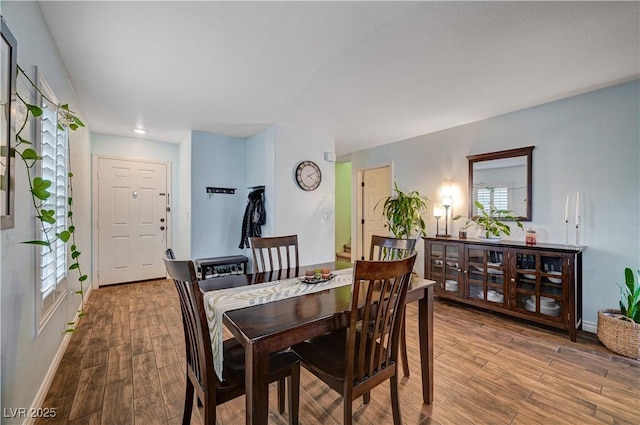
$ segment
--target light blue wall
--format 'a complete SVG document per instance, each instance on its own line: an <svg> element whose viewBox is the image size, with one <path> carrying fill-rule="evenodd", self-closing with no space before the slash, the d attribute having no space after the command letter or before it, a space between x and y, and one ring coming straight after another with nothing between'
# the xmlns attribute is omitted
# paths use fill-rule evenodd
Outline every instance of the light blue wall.
<svg viewBox="0 0 640 425"><path fill-rule="evenodd" d="M191 237L191 258L195 259L207 257L245 254L240 248L242 218L246 201L246 183L247 179L246 162L246 139L193 131L191 137ZM208 195L205 190L207 186L233 188L237 189L235 194L218 194Z"/></svg>
<svg viewBox="0 0 640 425"><path fill-rule="evenodd" d="M354 180L358 170L377 163L393 160L396 179L400 187L419 191L436 203L440 184L446 180L452 180L459 192L454 201L453 214L467 214L467 155L534 145L533 158L533 222L524 224L536 228L539 242L565 243L564 214L566 195L572 195L572 212L577 190L582 191L583 203L582 226L580 243L588 246L584 254L583 305L585 328L593 331L597 318L597 309L618 307L619 291L616 283L623 281L623 267L640 268L640 140L639 129L640 81L634 81L474 123L351 154ZM435 219L429 215L427 222L429 234L435 234ZM508 239L524 240L524 233L516 229ZM417 271L423 272L422 257L418 258ZM575 231L571 231L570 243L575 243ZM453 235L459 224L455 221Z"/></svg>
<svg viewBox="0 0 640 425"><path fill-rule="evenodd" d="M16 169L15 228L1 230L0 300L1 304L0 403L1 407L31 407L37 397L44 397L43 381L55 371L52 367L64 341L65 324L73 319L80 304L80 297L73 295L67 296L40 332L36 332L36 301L39 297L35 271L35 247L20 242L34 239L35 220L24 167L18 163ZM37 66L39 71L60 101L67 104L84 119L65 71L36 2L12 2L2 1L2 15L18 43L18 64L33 78L33 67ZM90 146L90 134L86 128L70 134L72 170L74 174L74 218L76 242L83 255L79 258L83 273L91 275L91 241L90 210L91 201ZM79 288L76 275L70 274L68 289L75 290ZM11 419L1 418L3 425L22 423L22 419ZM85 288L90 285L90 279L86 283Z"/></svg>
<svg viewBox="0 0 640 425"><path fill-rule="evenodd" d="M260 186L265 186L265 200L266 222L262 229L262 235L267 236L274 236L275 188L276 190L275 173L275 127L271 126L263 131L247 139L247 155L246 159L247 169L247 187ZM251 249L247 249L247 256L250 258ZM249 194L250 190L246 190L244 195Z"/></svg>

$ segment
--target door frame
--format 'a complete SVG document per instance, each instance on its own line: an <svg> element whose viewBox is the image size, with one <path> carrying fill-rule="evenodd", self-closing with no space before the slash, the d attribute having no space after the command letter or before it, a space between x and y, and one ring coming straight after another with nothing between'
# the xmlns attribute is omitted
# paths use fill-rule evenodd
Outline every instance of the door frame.
<svg viewBox="0 0 640 425"><path fill-rule="evenodd" d="M172 188L172 161L154 160L112 156L110 155L92 154L92 202L91 206L92 246L92 289L96 289L99 287L98 268L99 261L98 218L99 207L98 209L99 196L98 167L100 159L105 159L146 163L159 164L165 165L167 171L166 176L167 204L169 208L166 215L167 230L166 235L166 246L171 248L172 244L173 223L172 218L173 205Z"/></svg>
<svg viewBox="0 0 640 425"><path fill-rule="evenodd" d="M391 161L374 164L359 168L355 172L357 176L353 189L352 196L355 212L356 210L355 222L352 228L352 247L354 239L356 241L355 246L355 259L360 259L364 253L359 252L363 249L362 243L363 233L364 235L362 220L364 216L363 212L362 193L362 187L364 172L375 169L389 167L390 186L391 190L389 195L392 195L393 191L394 174L394 163L391 159ZM368 259L368 254L364 256ZM354 258L352 254L352 259Z"/></svg>

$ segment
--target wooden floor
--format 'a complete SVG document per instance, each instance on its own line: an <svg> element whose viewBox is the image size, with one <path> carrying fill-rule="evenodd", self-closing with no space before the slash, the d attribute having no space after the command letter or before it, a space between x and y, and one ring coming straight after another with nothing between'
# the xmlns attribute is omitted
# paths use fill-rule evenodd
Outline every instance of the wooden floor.
<svg viewBox="0 0 640 425"><path fill-rule="evenodd" d="M422 405L416 330L416 305L409 306L407 324L411 377L402 379L400 387L403 422L410 425L425 424L640 424L638 405L640 398L640 362L615 355L588 334L581 334L575 344L565 335L491 314L442 302L435 302L435 400L432 406ZM173 283L169 281L154 281L103 288L93 291L86 309L86 315L70 342L43 406L56 409L57 417L36 422L43 425L63 424L122 425L180 424L184 394L184 346L179 308ZM301 425L330 425L342 423L342 399L303 369L302 377L300 421ZM370 405L354 402L354 424L379 425L392 424L388 384L373 391ZM244 396L218 408L218 425L236 425L244 423ZM276 390L272 386L270 396L271 424L287 424L286 416L280 416L274 403ZM196 407L192 423L199 424L203 421Z"/></svg>

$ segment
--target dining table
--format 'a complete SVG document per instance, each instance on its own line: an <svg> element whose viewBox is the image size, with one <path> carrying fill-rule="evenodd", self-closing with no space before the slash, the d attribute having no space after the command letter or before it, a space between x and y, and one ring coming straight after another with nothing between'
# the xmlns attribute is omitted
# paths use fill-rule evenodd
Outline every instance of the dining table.
<svg viewBox="0 0 640 425"><path fill-rule="evenodd" d="M245 358L246 425L266 425L268 421L268 367L269 353L284 349L308 339L348 325L351 284L226 311L222 317L223 324L244 347ZM423 402L430 405L433 401L433 294L434 282L414 275L411 280L405 303L418 302L418 329ZM306 270L324 268L345 273L353 264L346 262L328 262L289 269L251 274L233 274L199 281L201 291L206 292L241 287L269 282L277 282L304 276Z"/></svg>

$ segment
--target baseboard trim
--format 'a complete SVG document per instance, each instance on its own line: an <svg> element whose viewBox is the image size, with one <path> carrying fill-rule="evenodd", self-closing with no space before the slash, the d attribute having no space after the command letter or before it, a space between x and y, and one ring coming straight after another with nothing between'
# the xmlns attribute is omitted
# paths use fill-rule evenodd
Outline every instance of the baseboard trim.
<svg viewBox="0 0 640 425"><path fill-rule="evenodd" d="M597 323L591 322L583 321L582 326L582 330L588 332L596 334L597 332Z"/></svg>
<svg viewBox="0 0 640 425"><path fill-rule="evenodd" d="M42 383L32 403L30 411L36 411L43 406L47 394L54 377L70 341L72 334L65 334L48 370ZM33 425L37 418L35 417L28 417L23 421L23 425ZM82 305L79 305L76 311L73 321L77 323L79 319L79 311ZM84 295L84 300L86 301L91 291L91 285L86 285L87 289L88 289Z"/></svg>

